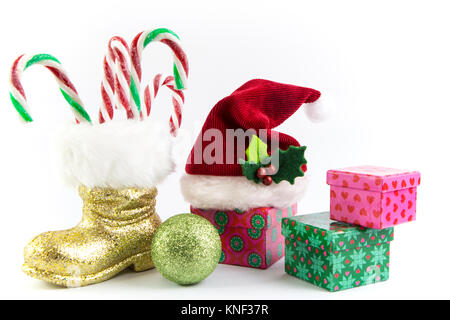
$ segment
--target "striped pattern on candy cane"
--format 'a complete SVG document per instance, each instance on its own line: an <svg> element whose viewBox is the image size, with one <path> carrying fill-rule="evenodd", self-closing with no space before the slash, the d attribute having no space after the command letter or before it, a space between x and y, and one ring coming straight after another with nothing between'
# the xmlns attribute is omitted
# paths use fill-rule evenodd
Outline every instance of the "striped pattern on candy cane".
<svg viewBox="0 0 450 320"><path fill-rule="evenodd" d="M125 109L128 119L138 118L139 114L137 110L133 110L131 106L130 99L131 95L130 90L131 81L130 68L130 54L128 46L124 39L118 36L111 38L108 44L108 51L104 60L104 78L102 82L102 96L103 104L99 114L99 122L102 123L108 120L113 120L114 114L113 101L116 109L120 107Z"/></svg>
<svg viewBox="0 0 450 320"><path fill-rule="evenodd" d="M101 123L112 120L114 115L114 108L118 108L115 104L115 64L114 66L115 57L114 53L111 47L111 39L108 43L107 53L106 54L103 61L103 66L104 76L102 80L101 87L102 105L99 111L99 122Z"/></svg>
<svg viewBox="0 0 450 320"><path fill-rule="evenodd" d="M162 28L151 31L145 31L138 34L134 39L131 46L131 59L132 63L131 72L131 90L133 107L137 109L140 113L141 109L140 95L142 72L141 65L142 51L150 42L161 42L169 46L174 54L174 65L173 69L174 73L174 82L176 90L182 90L186 88L186 86L189 69L187 57L180 44L179 38L173 31L163 28ZM174 113L177 114L177 122L173 117L171 123L176 126L174 133L176 131L181 123L181 108L177 108Z"/></svg>
<svg viewBox="0 0 450 320"><path fill-rule="evenodd" d="M154 78L152 85L147 85L144 91L144 105L145 107L141 115L142 118L146 118L150 116L152 104L158 93L160 87L164 86L168 88L172 91L172 99L173 107L171 116L170 121L170 128L172 135L176 136L178 128L180 127L181 121L182 109L184 102L184 96L183 92L175 87L175 78L172 76L163 77L162 74L157 74Z"/></svg>
<svg viewBox="0 0 450 320"><path fill-rule="evenodd" d="M58 60L54 57L48 54L38 54L34 55L20 55L14 62L11 70L10 79L10 97L13 105L21 117L25 122L29 122L33 121L29 111L29 109L24 90L20 81L23 72L29 67L35 64L39 64L45 67L54 75L63 96L70 106L75 117L76 123L87 122L91 122L90 118L83 106L83 104L75 88Z"/></svg>
<svg viewBox="0 0 450 320"><path fill-rule="evenodd" d="M120 109L121 106L126 112L128 119L137 118L139 117L139 111L132 108L131 101L130 102L131 97L130 86L131 88L130 57L130 51L128 46L125 40L119 37L113 37L110 42L111 47L114 53L115 59L115 89L117 105Z"/></svg>

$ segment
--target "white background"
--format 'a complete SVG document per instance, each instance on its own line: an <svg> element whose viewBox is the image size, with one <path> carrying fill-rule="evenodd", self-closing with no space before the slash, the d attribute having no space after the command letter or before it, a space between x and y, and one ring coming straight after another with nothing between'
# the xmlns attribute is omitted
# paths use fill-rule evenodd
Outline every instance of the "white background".
<svg viewBox="0 0 450 320"><path fill-rule="evenodd" d="M446 1L334 1L226 1L227 5L206 1L69 1L35 1L3 1L0 10L0 27L3 45L0 54L1 95L0 122L1 149L0 220L0 298L135 298L139 299L252 298L296 299L309 298L450 298L448 270L450 263L448 244L449 216L449 168L450 72L449 7ZM291 134L308 147L309 174L312 182L308 194L298 207L301 214L327 210L330 190L325 181L326 170L351 165L370 164L417 170L422 173L422 185L418 188L417 221L396 227L396 239L391 246L391 279L386 282L332 294L285 274L282 260L265 271L222 265L206 280L196 286L180 287L162 278L156 269L141 273L126 272L104 283L76 289L62 289L25 276L20 270L23 246L34 236L45 231L69 228L79 222L81 201L75 191L63 185L56 169L52 143L64 121L71 121L71 114L50 73L41 67L33 67L24 74L23 83L35 122L28 126L21 125L8 97L7 74L14 59L21 53L51 53L61 61L71 77L91 115L96 115L100 104L101 63L108 39L115 34L130 40L141 30L168 27L180 35L189 58L191 69L184 114L184 128L193 131L201 124L214 104L249 79L258 77L315 88L334 99L335 117L326 123L311 124L301 109L281 127L281 131ZM163 219L189 210L179 191L178 180L183 171L182 167L160 186L157 209ZM144 81L157 72L171 72L171 55L164 45L154 45L144 56ZM169 103L168 93L161 93L154 116L166 122ZM180 152L181 163L187 154Z"/></svg>

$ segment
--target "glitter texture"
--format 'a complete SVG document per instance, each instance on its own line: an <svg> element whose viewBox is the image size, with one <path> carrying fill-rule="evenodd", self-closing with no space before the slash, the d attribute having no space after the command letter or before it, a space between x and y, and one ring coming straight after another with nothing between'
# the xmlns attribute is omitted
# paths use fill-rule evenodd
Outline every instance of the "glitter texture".
<svg viewBox="0 0 450 320"><path fill-rule="evenodd" d="M143 271L154 267L150 254L152 238L161 221L155 210L157 188L125 188L121 189L103 188L88 188L82 185L78 190L83 202L83 216L81 222L74 228L61 231L46 232L37 236L25 247L23 271L30 276L59 285L71 287L83 286L104 281L111 278L124 269L131 267L136 271Z"/></svg>
<svg viewBox="0 0 450 320"><path fill-rule="evenodd" d="M200 282L213 272L219 261L221 254L221 241L218 233L216 229L210 222L203 218L192 214L179 214L168 219L159 227L154 237L152 247L152 256L155 266L162 275L169 280L182 285L194 284Z"/></svg>

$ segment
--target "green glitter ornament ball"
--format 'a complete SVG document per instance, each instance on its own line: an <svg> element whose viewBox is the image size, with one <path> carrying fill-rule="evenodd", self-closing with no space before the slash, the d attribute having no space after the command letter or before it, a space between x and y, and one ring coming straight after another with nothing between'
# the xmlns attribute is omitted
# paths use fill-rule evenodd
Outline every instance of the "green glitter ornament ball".
<svg viewBox="0 0 450 320"><path fill-rule="evenodd" d="M181 285L195 284L201 281L214 271L219 261L221 254L221 241L217 229L207 220L199 216L189 213L176 215L170 218L160 225L155 234L152 243L152 258L155 266L160 273L167 279Z"/></svg>

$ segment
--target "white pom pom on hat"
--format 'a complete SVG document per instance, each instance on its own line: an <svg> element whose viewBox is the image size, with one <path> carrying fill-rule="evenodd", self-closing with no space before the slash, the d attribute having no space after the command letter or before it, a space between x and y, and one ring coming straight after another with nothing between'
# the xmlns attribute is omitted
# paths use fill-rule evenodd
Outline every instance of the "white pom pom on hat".
<svg viewBox="0 0 450 320"><path fill-rule="evenodd" d="M315 123L320 122L327 120L331 117L333 109L333 102L327 96L326 98L322 93L319 98L314 102L308 103L304 103L302 106L309 120Z"/></svg>

